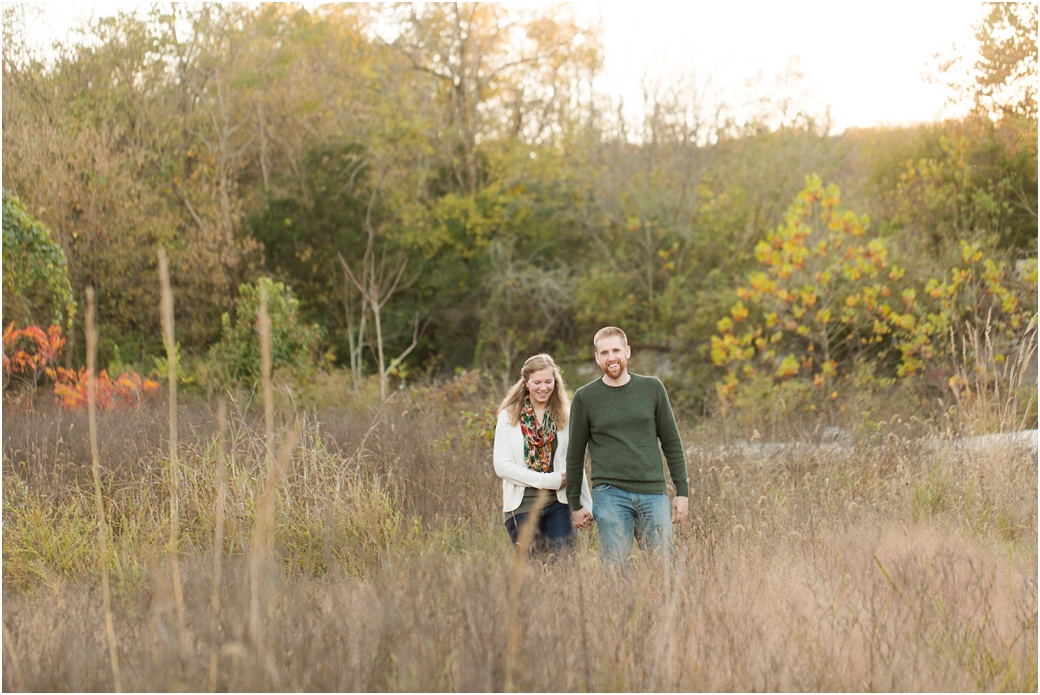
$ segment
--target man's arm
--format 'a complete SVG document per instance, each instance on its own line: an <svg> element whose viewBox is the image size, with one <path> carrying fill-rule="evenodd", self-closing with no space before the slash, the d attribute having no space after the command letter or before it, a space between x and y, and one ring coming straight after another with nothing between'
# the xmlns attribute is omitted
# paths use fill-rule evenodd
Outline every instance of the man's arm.
<svg viewBox="0 0 1040 695"><path fill-rule="evenodd" d="M583 401L580 393L576 393L571 405L569 420L569 441L566 462L566 495L569 507L573 513L582 510L581 497L581 487L584 476L584 463L589 434L588 420Z"/></svg>
<svg viewBox="0 0 1040 695"><path fill-rule="evenodd" d="M671 505L671 523L680 523L686 519L688 514L688 496L678 496L678 495L673 498Z"/></svg>
<svg viewBox="0 0 1040 695"><path fill-rule="evenodd" d="M656 413L658 439L666 459L671 477L676 490L676 497L689 498L689 482L684 449L667 393L662 383L658 380L659 389ZM673 507L673 519L675 515Z"/></svg>

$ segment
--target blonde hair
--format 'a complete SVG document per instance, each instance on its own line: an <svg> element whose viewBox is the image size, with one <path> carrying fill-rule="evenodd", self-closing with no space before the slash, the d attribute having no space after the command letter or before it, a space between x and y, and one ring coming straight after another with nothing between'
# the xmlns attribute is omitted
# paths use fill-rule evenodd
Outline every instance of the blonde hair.
<svg viewBox="0 0 1040 695"><path fill-rule="evenodd" d="M525 398L528 392L527 383L533 373L546 369L551 369L553 373L554 389L548 401L547 408L555 420L558 429L565 427L568 421L570 401L562 375L558 366L550 355L542 353L534 355L528 358L521 369L519 380L513 384L498 407L498 412L507 412L510 424L515 426L518 422Z"/></svg>
<svg viewBox="0 0 1040 695"><path fill-rule="evenodd" d="M607 338L616 336L620 338L623 346L628 346L628 341L627 336L623 330L617 327L611 326L603 327L595 334L594 341L594 348L598 351L598 344L600 340Z"/></svg>

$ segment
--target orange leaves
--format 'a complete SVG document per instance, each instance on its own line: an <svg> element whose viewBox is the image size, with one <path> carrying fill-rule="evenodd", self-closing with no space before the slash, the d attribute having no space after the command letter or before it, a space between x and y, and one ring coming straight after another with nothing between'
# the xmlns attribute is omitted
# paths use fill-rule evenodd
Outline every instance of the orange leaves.
<svg viewBox="0 0 1040 695"><path fill-rule="evenodd" d="M16 330L12 321L3 332L3 351L2 366L5 376L17 375L29 379L34 386L48 365L54 362L65 345L65 339L62 335L60 327L52 324L46 332L35 325Z"/></svg>
<svg viewBox="0 0 1040 695"><path fill-rule="evenodd" d="M46 332L36 326L29 326L23 329L15 329L12 323L3 332L3 369L5 376L18 376L30 380L33 388L44 375L54 380L54 392L62 406L73 410L87 407L87 372L85 368L78 371L53 366L66 343L59 326L52 325ZM156 395L160 390L159 384L151 379L143 378L132 371L122 374L114 380L104 370L98 375L95 383L98 405L102 409L129 409L137 406L142 399Z"/></svg>
<svg viewBox="0 0 1040 695"><path fill-rule="evenodd" d="M95 387L97 407L103 410L129 410L139 406L142 400L157 395L160 391L160 385L151 379L143 378L132 371L123 373L114 380L108 375L107 370L103 370L96 376ZM78 371L59 368L48 371L55 379L54 392L62 406L72 411L87 407L87 388L89 376L85 367Z"/></svg>

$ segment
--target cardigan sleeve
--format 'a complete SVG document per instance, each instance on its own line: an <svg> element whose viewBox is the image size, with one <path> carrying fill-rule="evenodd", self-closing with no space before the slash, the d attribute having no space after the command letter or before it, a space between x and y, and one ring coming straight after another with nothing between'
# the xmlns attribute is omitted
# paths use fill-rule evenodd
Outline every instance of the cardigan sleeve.
<svg viewBox="0 0 1040 695"><path fill-rule="evenodd" d="M541 473L530 469L522 462L523 446L519 426L509 425L507 414L501 413L496 428L494 447L494 466L496 474L502 479L521 486L542 489L556 490L560 488L563 474L556 472Z"/></svg>

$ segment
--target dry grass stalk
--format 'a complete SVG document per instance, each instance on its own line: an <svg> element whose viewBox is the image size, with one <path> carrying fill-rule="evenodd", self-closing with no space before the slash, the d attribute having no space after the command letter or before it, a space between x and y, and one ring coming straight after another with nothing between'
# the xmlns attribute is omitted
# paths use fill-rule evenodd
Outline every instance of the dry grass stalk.
<svg viewBox="0 0 1040 695"><path fill-rule="evenodd" d="M260 617L260 607L262 588L262 576L271 563L271 549L273 545L274 529L273 519L275 498L282 468L290 456L295 443L296 433L293 429L276 461L274 454L275 440L272 368L271 326L266 285L261 284L260 289L257 325L259 336L264 407L266 480L263 497L256 511L252 546L250 550L250 583L251 587L250 602L249 633L258 655L263 653L263 629Z"/></svg>
<svg viewBox="0 0 1040 695"><path fill-rule="evenodd" d="M88 372L87 389L88 423L91 457L91 467L94 485L99 554L99 561L102 584L103 606L113 681L114 692L122 692L119 661L111 602L108 567L108 531L104 509L101 481L97 431L96 388L95 380L97 375L96 361L97 337L95 302L93 287L87 287L87 304L85 317Z"/></svg>
<svg viewBox="0 0 1040 695"><path fill-rule="evenodd" d="M170 519L169 550L174 597L181 637L186 646L185 612L179 558L179 507L180 469L178 444L177 397L177 379L178 371L174 324L174 308L167 255L163 247L159 247L158 252L161 287L161 313L164 342L167 354L169 403L169 459L168 463Z"/></svg>
<svg viewBox="0 0 1040 695"><path fill-rule="evenodd" d="M8 629L7 624L3 623L2 629L3 639L3 643L8 655L14 675L14 682L15 688L19 691L26 691L25 681L22 672L20 663L14 652L14 640Z"/></svg>
<svg viewBox="0 0 1040 695"><path fill-rule="evenodd" d="M1030 410L1037 395L1035 380L1023 404L1021 396L1022 387L1027 384L1027 374L1034 365L1037 348L1037 321L1033 317L1013 350L1013 358L1009 359L1002 353L1007 349L993 344L989 317L983 329L972 325L962 338L960 354L955 356L958 387L954 391L962 430L968 433L980 434L1016 432L1027 428Z"/></svg>
<svg viewBox="0 0 1040 695"><path fill-rule="evenodd" d="M213 577L210 606L210 631L211 647L209 669L209 692L216 692L217 688L219 649L220 590L222 577L223 542L225 509L228 417L226 401L222 398L218 401L217 416L219 425L216 466L217 489L214 515L213 568Z"/></svg>

